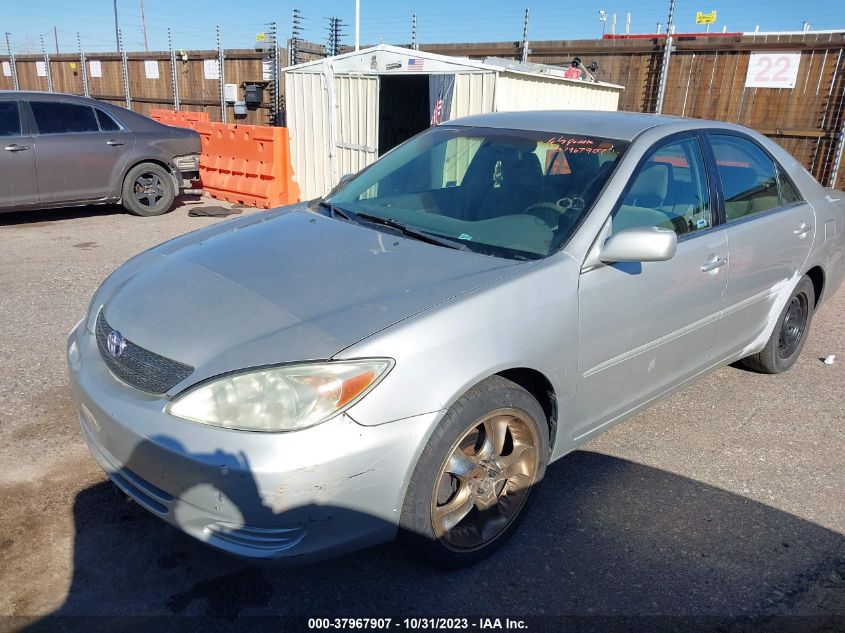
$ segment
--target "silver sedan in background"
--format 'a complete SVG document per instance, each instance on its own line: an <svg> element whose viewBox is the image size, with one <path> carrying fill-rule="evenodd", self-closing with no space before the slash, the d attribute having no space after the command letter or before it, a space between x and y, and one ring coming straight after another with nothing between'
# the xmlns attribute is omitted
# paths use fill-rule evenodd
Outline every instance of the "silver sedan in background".
<svg viewBox="0 0 845 633"><path fill-rule="evenodd" d="M144 216L160 215L170 210L178 193L202 193L199 177L200 137L194 130L166 126L126 109L85 97L55 93L0 90L0 212L112 203L119 203L133 214Z"/></svg>
<svg viewBox="0 0 845 633"><path fill-rule="evenodd" d="M529 112L473 116L437 126L406 142L320 200L229 221L167 242L130 260L102 285L68 341L69 374L85 441L113 482L147 509L209 545L247 557L293 561L310 560L393 539L399 533L439 565L463 566L490 554L516 529L549 465L613 425L722 365L738 361L759 372L783 373L798 359L817 306L838 289L845 274L845 208L840 193L824 189L782 148L748 129L721 123L625 113Z"/></svg>

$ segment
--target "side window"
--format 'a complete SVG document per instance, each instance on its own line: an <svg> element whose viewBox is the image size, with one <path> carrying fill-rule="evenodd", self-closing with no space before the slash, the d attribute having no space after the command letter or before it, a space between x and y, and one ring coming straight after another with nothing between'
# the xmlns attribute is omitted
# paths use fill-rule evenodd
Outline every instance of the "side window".
<svg viewBox="0 0 845 633"><path fill-rule="evenodd" d="M701 147L697 139L689 138L664 145L653 151L633 177L629 190L612 219L612 229L614 233L630 228L655 226L674 230L679 236L712 227L711 205L708 184Z"/></svg>
<svg viewBox="0 0 845 633"><path fill-rule="evenodd" d="M780 190L781 205L786 206L802 201L802 198L795 187L785 174L782 168L778 167L778 179Z"/></svg>
<svg viewBox="0 0 845 633"><path fill-rule="evenodd" d="M725 213L728 222L776 208L780 206L780 200L774 162L764 151L751 141L735 136L712 134L710 138L725 199Z"/></svg>
<svg viewBox="0 0 845 633"><path fill-rule="evenodd" d="M119 125L112 117L101 110L95 108L96 117L101 131L118 131L121 129Z"/></svg>
<svg viewBox="0 0 845 633"><path fill-rule="evenodd" d="M93 107L61 102L44 102L32 101L31 107L40 134L50 134L92 132L100 131Z"/></svg>
<svg viewBox="0 0 845 633"><path fill-rule="evenodd" d="M9 136L16 136L21 134L21 127L18 102L10 101L8 102L0 102L0 137Z"/></svg>

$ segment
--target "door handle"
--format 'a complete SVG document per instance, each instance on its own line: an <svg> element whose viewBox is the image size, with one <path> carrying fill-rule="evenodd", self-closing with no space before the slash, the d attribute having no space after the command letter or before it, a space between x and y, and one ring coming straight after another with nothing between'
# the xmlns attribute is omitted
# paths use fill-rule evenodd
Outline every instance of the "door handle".
<svg viewBox="0 0 845 633"><path fill-rule="evenodd" d="M25 151L31 148L28 146L15 144L11 144L4 147L5 151L14 152Z"/></svg>
<svg viewBox="0 0 845 633"><path fill-rule="evenodd" d="M726 264L727 264L727 258L719 258L713 254L701 267L701 272L711 272L716 271Z"/></svg>
<svg viewBox="0 0 845 633"><path fill-rule="evenodd" d="M125 144L123 141L115 140L107 140L106 144L110 146L121 146Z"/></svg>
<svg viewBox="0 0 845 633"><path fill-rule="evenodd" d="M802 223L797 229L793 231L794 235L798 236L798 237L803 239L809 233L811 229L810 225L806 223Z"/></svg>

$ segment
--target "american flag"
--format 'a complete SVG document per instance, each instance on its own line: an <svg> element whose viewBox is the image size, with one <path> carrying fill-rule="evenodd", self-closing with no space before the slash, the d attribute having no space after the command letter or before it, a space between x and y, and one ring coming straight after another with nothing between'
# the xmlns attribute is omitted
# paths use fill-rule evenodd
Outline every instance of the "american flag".
<svg viewBox="0 0 845 633"><path fill-rule="evenodd" d="M407 70L412 71L422 71L424 64L424 60L419 58L409 58L407 62Z"/></svg>
<svg viewBox="0 0 845 633"><path fill-rule="evenodd" d="M442 120L444 100L444 88L441 84L437 97L432 115L431 124L433 126L438 125Z"/></svg>

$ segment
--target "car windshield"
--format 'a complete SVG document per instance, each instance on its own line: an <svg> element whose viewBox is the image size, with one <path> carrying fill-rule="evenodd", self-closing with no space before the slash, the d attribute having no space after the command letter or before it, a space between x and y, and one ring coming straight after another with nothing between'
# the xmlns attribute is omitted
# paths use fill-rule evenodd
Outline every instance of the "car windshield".
<svg viewBox="0 0 845 633"><path fill-rule="evenodd" d="M551 132L448 126L437 126L426 131L394 149L327 197L322 205L347 220L380 225L385 230L409 229L405 233L417 237L431 236L437 242L495 256L516 259L538 259L552 254L566 242L590 209L628 143L600 137Z"/></svg>

